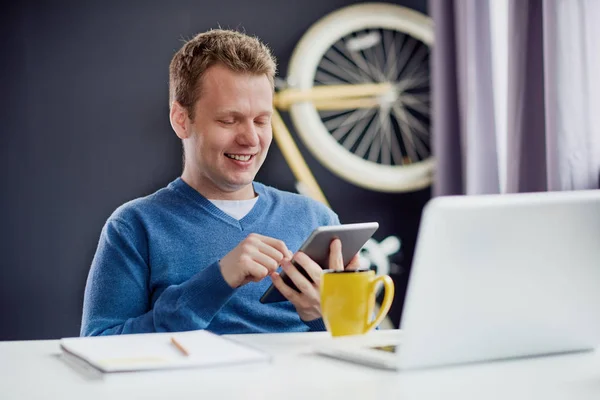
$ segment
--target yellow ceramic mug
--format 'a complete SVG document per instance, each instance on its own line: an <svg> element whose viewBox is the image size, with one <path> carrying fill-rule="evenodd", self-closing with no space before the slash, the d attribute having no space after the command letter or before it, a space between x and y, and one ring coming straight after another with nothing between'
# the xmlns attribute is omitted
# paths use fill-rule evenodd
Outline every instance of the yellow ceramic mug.
<svg viewBox="0 0 600 400"><path fill-rule="evenodd" d="M394 283L388 275L376 276L374 271L370 270L348 271L340 271L326 270L323 274L320 286L321 296L321 310L323 319L328 331L334 336L354 335L366 333L381 323L389 310L394 297ZM384 297L378 315L372 320L375 304L376 289L379 282L383 282L385 289Z"/></svg>

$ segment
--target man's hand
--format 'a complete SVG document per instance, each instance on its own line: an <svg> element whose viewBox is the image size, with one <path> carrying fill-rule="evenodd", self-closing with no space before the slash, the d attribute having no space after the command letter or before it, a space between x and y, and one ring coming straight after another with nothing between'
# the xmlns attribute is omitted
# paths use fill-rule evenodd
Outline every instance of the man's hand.
<svg viewBox="0 0 600 400"><path fill-rule="evenodd" d="M220 266L221 272L225 280L233 289L244 285L249 282L257 282L263 279L271 273L274 273L285 257L290 258L292 254L283 241L254 233L249 235L230 252L220 260Z"/></svg>
<svg viewBox="0 0 600 400"><path fill-rule="evenodd" d="M312 283L292 264L289 258L283 259L281 265L286 274L294 283L301 293L299 293L285 284L283 280L277 272L272 272L271 277L274 285L295 307L301 319L305 321L310 321L321 317L320 300L320 285L322 272L322 268L308 256L302 252L298 252L293 258L296 263L303 267L312 280ZM359 266L359 262L358 255L355 255L344 269L341 247L341 241L335 238L330 245L329 268L333 270L356 270Z"/></svg>

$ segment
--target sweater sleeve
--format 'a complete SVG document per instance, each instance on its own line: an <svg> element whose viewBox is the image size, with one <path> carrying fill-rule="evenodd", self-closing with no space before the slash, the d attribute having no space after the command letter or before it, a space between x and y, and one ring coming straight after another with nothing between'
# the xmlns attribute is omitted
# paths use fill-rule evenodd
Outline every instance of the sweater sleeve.
<svg viewBox="0 0 600 400"><path fill-rule="evenodd" d="M149 287L150 270L148 260L148 246L145 233L142 228L134 229L126 222L119 219L110 219L103 229L97 250L92 263L85 290L81 332L82 336L178 331L206 328L214 317L236 291L225 282L217 262L204 268L186 282L166 288L151 307L151 295Z"/></svg>

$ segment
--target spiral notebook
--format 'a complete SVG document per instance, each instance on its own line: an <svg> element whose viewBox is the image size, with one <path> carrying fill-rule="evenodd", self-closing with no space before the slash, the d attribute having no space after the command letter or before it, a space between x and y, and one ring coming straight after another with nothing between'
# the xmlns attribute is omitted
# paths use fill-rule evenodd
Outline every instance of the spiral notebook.
<svg viewBox="0 0 600 400"><path fill-rule="evenodd" d="M154 333L96 337L68 338L61 339L60 345L63 352L84 361L102 372L118 372L216 366L243 363L266 361L270 361L270 356L266 353L235 341L212 333L207 330L173 333Z"/></svg>

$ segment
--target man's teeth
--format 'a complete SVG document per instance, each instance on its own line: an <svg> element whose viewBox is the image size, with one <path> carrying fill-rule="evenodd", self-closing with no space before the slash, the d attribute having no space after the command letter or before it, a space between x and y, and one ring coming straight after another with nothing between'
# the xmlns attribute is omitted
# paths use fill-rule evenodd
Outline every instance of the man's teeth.
<svg viewBox="0 0 600 400"><path fill-rule="evenodd" d="M226 154L227 157L237 160L242 161L248 161L251 157L251 155L242 155Z"/></svg>

